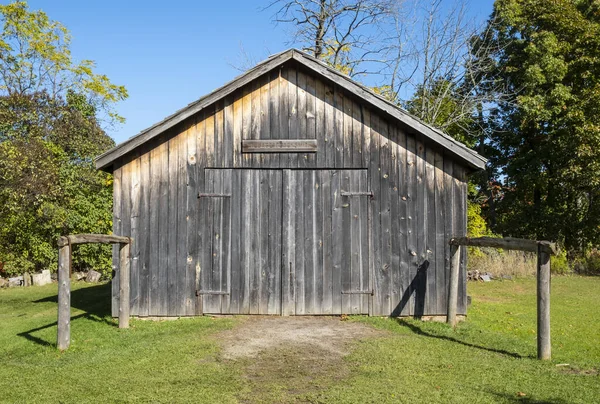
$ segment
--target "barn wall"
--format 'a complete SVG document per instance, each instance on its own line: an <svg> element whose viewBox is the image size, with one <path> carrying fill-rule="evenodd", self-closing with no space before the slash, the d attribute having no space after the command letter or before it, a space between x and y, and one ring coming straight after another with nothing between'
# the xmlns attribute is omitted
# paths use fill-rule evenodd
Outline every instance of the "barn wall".
<svg viewBox="0 0 600 404"><path fill-rule="evenodd" d="M449 238L466 234L466 169L407 127L366 105L337 86L291 62L249 84L145 145L137 154L124 157L114 167L114 233L134 237L131 270L131 314L141 316L192 316L201 310L200 302L195 295L199 252L203 244L198 215L198 193L208 189L211 184L205 184L204 168L288 168L301 169L324 168L332 169L367 168L369 187L375 196L369 203L370 261L374 290L371 315L441 315L446 313L447 276L449 272ZM242 154L241 139L305 139L317 139L318 153ZM466 314L466 282L461 278L458 314ZM113 316L118 315L118 277L113 277ZM116 269L119 255L115 249L113 261Z"/></svg>

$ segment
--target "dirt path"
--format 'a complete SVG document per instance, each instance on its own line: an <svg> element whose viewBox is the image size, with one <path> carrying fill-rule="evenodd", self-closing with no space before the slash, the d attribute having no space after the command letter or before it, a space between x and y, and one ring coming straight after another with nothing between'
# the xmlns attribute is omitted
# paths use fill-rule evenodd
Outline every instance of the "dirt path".
<svg viewBox="0 0 600 404"><path fill-rule="evenodd" d="M341 321L339 317L248 317L238 326L218 336L222 348L221 355L224 360L239 362L244 368L244 372L252 390L251 394L240 398L245 402L272 402L307 401L321 390L347 377L349 373L348 364L342 359L351 351L353 343L359 340L384 335L382 331L376 330L366 325L348 321Z"/></svg>

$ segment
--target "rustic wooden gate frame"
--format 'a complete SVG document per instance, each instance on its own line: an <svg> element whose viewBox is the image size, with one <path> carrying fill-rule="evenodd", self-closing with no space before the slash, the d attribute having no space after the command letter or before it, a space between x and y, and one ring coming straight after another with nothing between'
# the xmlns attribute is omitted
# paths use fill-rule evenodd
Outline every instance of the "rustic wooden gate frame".
<svg viewBox="0 0 600 404"><path fill-rule="evenodd" d="M70 275L71 277L72 246L78 244L100 243L105 244L120 244L119 256L120 260L119 281L119 315L118 328L129 328L129 288L130 246L133 238L121 236L96 234L78 234L59 237L58 242L59 251L58 266L58 310L57 333L57 348L62 351L70 347L70 310L71 296Z"/></svg>
<svg viewBox="0 0 600 404"><path fill-rule="evenodd" d="M502 238L482 237L478 238L459 237L450 239L449 243L451 247L451 264L448 299L447 323L454 327L456 322L459 275L460 270L461 250L460 246L487 247L533 252L537 253L537 353L538 359L545 360L551 359L550 318L550 255L555 255L559 252L556 244L548 241L541 241L513 238Z"/></svg>

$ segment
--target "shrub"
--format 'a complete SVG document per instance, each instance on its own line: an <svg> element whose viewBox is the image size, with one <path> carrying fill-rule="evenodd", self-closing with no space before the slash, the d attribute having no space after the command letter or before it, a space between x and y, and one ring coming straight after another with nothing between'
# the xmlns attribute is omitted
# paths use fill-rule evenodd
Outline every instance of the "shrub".
<svg viewBox="0 0 600 404"><path fill-rule="evenodd" d="M572 272L572 268L567 258L567 253L565 249L561 249L559 254L551 257L551 272L554 274L559 274L564 275Z"/></svg>

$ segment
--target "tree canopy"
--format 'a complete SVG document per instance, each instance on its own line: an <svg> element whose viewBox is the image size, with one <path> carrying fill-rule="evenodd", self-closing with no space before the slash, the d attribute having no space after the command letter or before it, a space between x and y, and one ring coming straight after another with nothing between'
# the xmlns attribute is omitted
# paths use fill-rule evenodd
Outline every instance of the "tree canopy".
<svg viewBox="0 0 600 404"><path fill-rule="evenodd" d="M73 62L70 52L70 36L66 28L40 11L30 11L24 1L0 6L0 20L4 27L0 34L0 259L7 273L18 273L28 270L54 268L57 258L56 241L59 235L84 232L109 233L112 227L112 176L96 171L92 159L115 144L103 130L99 120L109 123L122 120L114 111L113 104L127 96L124 87L112 84L106 76L94 74L92 61ZM74 253L74 265L106 271L110 270L110 247L90 245L77 249Z"/></svg>
<svg viewBox="0 0 600 404"><path fill-rule="evenodd" d="M591 0L559 0L550 2L538 0L496 0L490 25L493 35L488 39L500 44L491 56L496 66L489 74L509 85L513 96L498 103L498 113L492 116L492 124L498 129L490 132L489 144L494 151L491 163L496 179L503 187L497 198L498 226L496 231L516 236L557 240L562 241L571 250L580 250L600 242L600 114L600 4Z"/></svg>

